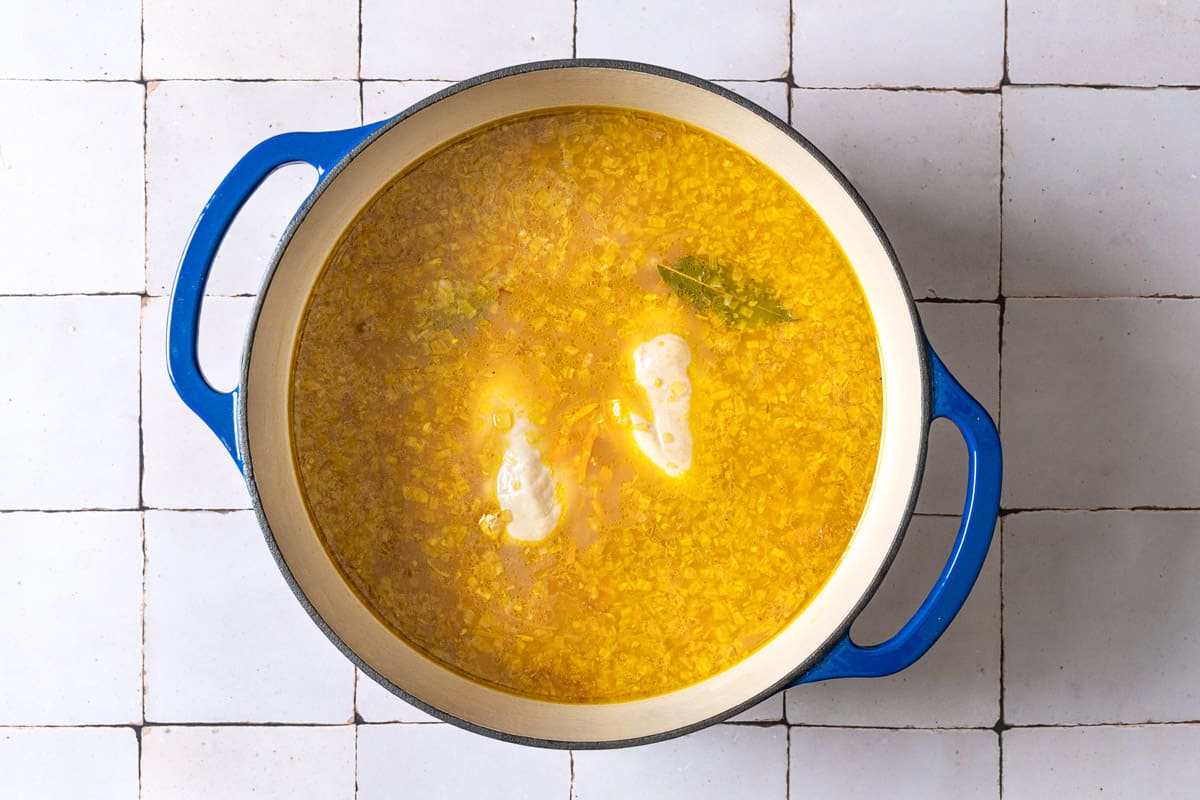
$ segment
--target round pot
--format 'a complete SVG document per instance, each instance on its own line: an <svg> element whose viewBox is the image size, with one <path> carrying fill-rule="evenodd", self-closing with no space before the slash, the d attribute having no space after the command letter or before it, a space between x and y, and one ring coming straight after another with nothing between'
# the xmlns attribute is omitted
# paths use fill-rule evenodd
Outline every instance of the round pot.
<svg viewBox="0 0 1200 800"><path fill-rule="evenodd" d="M169 367L179 395L217 435L244 474L257 515L279 567L314 621L353 662L393 692L437 716L481 733L530 744L567 747L610 747L663 739L721 720L789 685L832 678L880 676L898 671L920 658L944 631L966 598L986 556L997 514L1001 465L998 435L986 412L955 382L925 340L912 299L892 249L873 215L845 177L807 140L759 107L710 83L666 69L626 62L576 60L522 65L484 75L451 87L386 121L345 131L282 134L255 146L227 175L202 213L183 257L173 293L169 323ZM884 387L884 417L876 477L851 543L828 583L790 625L750 657L707 680L669 693L635 701L597 704L554 703L517 696L462 677L425 656L387 628L348 585L322 545L303 501L291 444L289 404L291 369L307 300L331 251L355 216L397 173L446 141L494 120L540 109L581 105L625 107L673 117L714 133L755 156L798 190L827 223L856 271L877 326ZM321 178L280 241L248 331L239 386L230 393L216 392L204 380L196 359L196 337L203 290L216 249L238 211L259 184L276 168L297 161L315 166ZM948 562L920 609L896 635L882 644L862 648L849 639L848 628L881 581L904 534L922 475L929 425L935 417L947 417L961 430L970 453L968 487L962 522Z"/></svg>

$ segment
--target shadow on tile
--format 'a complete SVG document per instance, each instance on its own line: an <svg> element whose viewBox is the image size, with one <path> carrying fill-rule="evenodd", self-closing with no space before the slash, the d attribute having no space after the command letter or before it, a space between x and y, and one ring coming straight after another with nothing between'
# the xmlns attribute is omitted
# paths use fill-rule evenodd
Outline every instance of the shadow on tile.
<svg viewBox="0 0 1200 800"><path fill-rule="evenodd" d="M1004 326L1002 439L1006 447L1005 506L1013 509L1082 508L1194 507L1200 492L1200 470L1195 470L1195 455L1200 449L1200 426L1194 425L1196 395L1200 394L1200 362L1172 344L1194 341L1200 326L1200 304L1192 300L1147 299L1040 299L1007 301Z"/></svg>
<svg viewBox="0 0 1200 800"><path fill-rule="evenodd" d="M1194 578L1200 571L1200 516L1197 512L1110 511L1102 512L1036 512L1011 515L1004 521L1005 714L1011 724L1066 724L1176 722L1200 719L1200 692L1196 691L1195 665L1200 659L1200 586Z"/></svg>
<svg viewBox="0 0 1200 800"><path fill-rule="evenodd" d="M822 150L853 183L874 212L895 249L916 298L994 300L998 294L1000 259L1000 96L993 94L964 94L955 92L793 89L792 94L792 126Z"/></svg>
<svg viewBox="0 0 1200 800"><path fill-rule="evenodd" d="M901 673L884 678L835 680L803 686L787 691L786 715L790 723L835 725L897 727L991 727L999 719L1000 616L998 543L995 539L982 572L968 600L945 634L921 660ZM882 585L851 628L853 640L864 645L881 642L896 632L920 605L943 566L958 528L957 518L915 516L899 552Z"/></svg>

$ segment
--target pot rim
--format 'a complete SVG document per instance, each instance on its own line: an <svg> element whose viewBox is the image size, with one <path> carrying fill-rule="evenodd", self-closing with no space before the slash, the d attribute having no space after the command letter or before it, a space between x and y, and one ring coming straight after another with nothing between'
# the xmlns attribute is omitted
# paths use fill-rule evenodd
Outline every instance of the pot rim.
<svg viewBox="0 0 1200 800"><path fill-rule="evenodd" d="M315 624L344 656L365 674L408 703L438 719L464 729L505 742L554 749L616 749L664 741L691 733L735 716L796 683L803 674L822 660L844 635L879 588L902 543L915 508L928 451L928 423L932 419L931 368L926 348L918 347L920 406L923 419L909 495L896 520L897 528L890 547L874 577L831 635L781 680L727 710L683 726L638 737L584 741L548 739L520 735L491 728L445 712L406 692L367 664L325 620L304 591L285 560L268 521L257 486L251 454L245 401L251 358L264 299L290 241L320 197L352 160L395 126L424 109L454 95L480 85L525 73L574 68L608 69L643 73L680 82L711 92L750 111L778 129L820 163L851 199L880 243L902 289L903 298L917 342L927 341L911 290L894 249L883 228L859 192L829 158L797 130L752 101L710 81L677 70L643 62L593 58L576 58L527 62L483 73L448 86L377 124L333 166L319 175L317 184L302 203L279 238L255 298L244 339L234 411L238 451L243 455L242 468L253 510L270 551L287 584Z"/></svg>

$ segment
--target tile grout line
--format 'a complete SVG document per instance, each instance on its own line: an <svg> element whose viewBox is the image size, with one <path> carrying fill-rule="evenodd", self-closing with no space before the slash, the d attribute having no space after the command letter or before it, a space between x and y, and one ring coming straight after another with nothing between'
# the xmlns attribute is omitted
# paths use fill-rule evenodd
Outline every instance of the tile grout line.
<svg viewBox="0 0 1200 800"><path fill-rule="evenodd" d="M1000 556L999 573L999 627L1000 631L999 674L999 717L996 727L998 754L998 789L1001 800L1004 792L1004 763L1003 759L1004 743L1004 732L1011 727L1006 722L1005 695L1005 679L1004 600L1004 523L1002 519L999 523L999 552Z"/></svg>
<svg viewBox="0 0 1200 800"><path fill-rule="evenodd" d="M793 88L816 91L863 91L982 94L996 94L1006 87L1026 89L1073 89L1146 91L1169 90L1200 91L1200 84L1165 84L1143 85L1129 84L1041 83L1004 82L996 86L941 86L895 85L843 86L791 84ZM151 80L126 78L0 78L0 84L9 83L145 84L151 82L204 83L354 83L355 79L340 78L272 77L214 77L168 76ZM421 75L369 79L384 82L462 82L462 78ZM714 82L777 83L784 80L777 78L713 77L705 79Z"/></svg>
<svg viewBox="0 0 1200 800"><path fill-rule="evenodd" d="M23 299L52 298L95 297L136 297L146 299L154 297L166 297L170 295L150 295L145 292L129 291L103 292L87 292L83 292L5 293L0 292L0 298Z"/></svg>
<svg viewBox="0 0 1200 800"><path fill-rule="evenodd" d="M358 12L357 68L357 78L360 109L360 125L365 124L365 83L363 79L363 72L362 67L363 59L362 55L363 33L363 0L358 0L357 8Z"/></svg>
<svg viewBox="0 0 1200 800"><path fill-rule="evenodd" d="M785 80L787 100L787 121L790 126L794 126L793 116L795 79L794 73L795 51L794 31L795 25L795 0L789 0L788 7L788 15L786 36L787 40L787 69L785 73Z"/></svg>
<svg viewBox="0 0 1200 800"><path fill-rule="evenodd" d="M1004 0L1002 72L999 99L999 181L998 194L999 212L998 216L999 228L997 288L999 303L998 315L997 410L996 427L1002 426L1004 386L1003 381L1004 331L1006 307L1006 296L1004 290L1005 142L1004 107L1004 87L1010 83L1008 44L1009 1ZM997 521L999 541L998 593L999 609L999 663L998 667L999 695L999 716L996 727L997 743L997 789L1000 800L1004 797L1004 732L1006 725L1005 665L1004 582L1005 569L1004 556L1004 518L998 517Z"/></svg>
<svg viewBox="0 0 1200 800"><path fill-rule="evenodd" d="M144 795L143 776L143 763L144 757L143 728L146 718L146 605L147 547L144 487L145 479L145 453L144 430L145 405L144 334L146 295L148 288L149 239L148 220L149 202L148 179L148 120L149 92L145 77L145 0L139 4L139 76L142 93L143 217L143 241L142 290L138 305L138 334L136 343L138 364L138 498L140 535L142 551L140 606L140 723L134 730L137 746L137 790L139 800Z"/></svg>
<svg viewBox="0 0 1200 800"><path fill-rule="evenodd" d="M1004 731L1038 729L1052 729L1056 730L1094 728L1163 728L1187 726L1200 728L1200 719L1194 720L1135 721L1071 722L1052 722L1005 724ZM962 731L997 732L997 725L989 726L970 725L948 726L911 726L816 723L785 723L789 729L830 729L864 731L889 731L896 732L917 731L921 732Z"/></svg>
<svg viewBox="0 0 1200 800"><path fill-rule="evenodd" d="M355 724L354 729L354 796L357 800L359 796L359 737L360 729L359 725Z"/></svg>
<svg viewBox="0 0 1200 800"><path fill-rule="evenodd" d="M146 584L147 580L148 550L146 532L146 517L144 511L139 514L140 523L142 554L141 577L140 628L141 639L140 658L140 713L141 725L145 725L146 715L147 674L146 641L147 622L146 618L147 596Z"/></svg>
<svg viewBox="0 0 1200 800"><path fill-rule="evenodd" d="M1200 512L1200 507L1188 506L1142 506L1114 507L1013 507L1007 508L1001 505L1000 516L1005 517L1016 514L1035 513L1107 513L1111 512L1142 513L1148 512L1167 513L1189 513Z"/></svg>
<svg viewBox="0 0 1200 800"><path fill-rule="evenodd" d="M145 406L145 367L144 358L145 314L148 298L144 295L139 295L137 337L138 387L138 455L137 478L137 505L139 510L144 510L146 506L144 486L145 482L145 449L144 428ZM143 267L144 277L146 272L146 257L144 254ZM145 231L145 222L147 215L145 211L143 215Z"/></svg>
<svg viewBox="0 0 1200 800"><path fill-rule="evenodd" d="M142 765L143 757L143 730L141 725L136 726L130 726L135 737L136 747L137 769L137 788L139 800L143 795Z"/></svg>
<svg viewBox="0 0 1200 800"><path fill-rule="evenodd" d="M785 800L790 800L791 796L791 761L790 757L792 740L792 728L785 722Z"/></svg>
<svg viewBox="0 0 1200 800"><path fill-rule="evenodd" d="M130 729L140 731L158 728L315 728L326 729L406 726L410 727L435 726L449 726L453 724L440 721L407 722L398 720L350 722L329 722L241 721L229 720L201 721L155 720L142 723L88 723L0 724L0 730ZM862 731L926 732L955 731L996 732L997 725L908 726L835 723L789 722L779 720L754 723L721 722L716 724L735 727L781 728L792 729L828 729ZM1176 720L1106 721L1094 722L1046 722L1005 724L1004 730L1112 728L1165 728L1186 726L1200 728L1200 719Z"/></svg>
<svg viewBox="0 0 1200 800"><path fill-rule="evenodd" d="M997 761L997 780L998 800L1003 800L1004 792L1004 782L1003 731L996 731L997 741L997 751L996 755Z"/></svg>
<svg viewBox="0 0 1200 800"><path fill-rule="evenodd" d="M366 722L357 707L358 690L360 681L362 674L358 667L354 666L353 671L354 679L353 683L352 706L352 721L355 726L355 759L356 783L357 785L358 743L358 736L361 725Z"/></svg>
<svg viewBox="0 0 1200 800"><path fill-rule="evenodd" d="M1007 295L1005 299L1035 300L1084 301L1146 300L1168 300L1189 301L1200 300L1200 294L1153 293L1142 295L1115 294L1103 295L1025 295L1019 294Z"/></svg>
<svg viewBox="0 0 1200 800"><path fill-rule="evenodd" d="M964 299L941 297L937 297L913 298L915 303L919 305L993 305L999 302L999 298L988 298L980 299L976 298Z"/></svg>
<svg viewBox="0 0 1200 800"><path fill-rule="evenodd" d="M139 82L144 84L146 72L145 67L145 1L139 2Z"/></svg>
<svg viewBox="0 0 1200 800"><path fill-rule="evenodd" d="M785 726L789 731L793 729L810 729L815 730L824 729L862 731L890 731L895 732L918 731L934 732L945 731L975 731L986 732L995 730L995 726L973 725L949 725L945 726L897 725L805 722L794 723L782 721L774 723L760 723L757 727L773 727L779 725ZM720 724L745 725L748 723L722 723ZM1066 727L1054 725L1049 727ZM1177 723L1160 723L1164 724L1179 724Z"/></svg>
<svg viewBox="0 0 1200 800"><path fill-rule="evenodd" d="M95 507L50 509L40 508L10 508L0 509L0 514L64 514L87 513L124 513L154 511L161 511L178 513L191 512L198 512L225 515L236 513L253 511L251 507L231 508L197 507L185 508L160 507Z"/></svg>
<svg viewBox="0 0 1200 800"><path fill-rule="evenodd" d="M1000 84L1001 88L1006 85L1010 85L1009 57L1008 52L1009 16L1009 5L1008 0L1005 0L1004 7L1002 25L1003 34L1002 47L1002 74Z"/></svg>
<svg viewBox="0 0 1200 800"><path fill-rule="evenodd" d="M144 428L145 406L145 366L144 359L145 315L148 298L149 271L149 239L148 216L149 195L148 186L148 117L149 95L148 85L142 83L142 120L143 180L142 184L143 198L143 291L139 293L137 354L138 366L138 508L145 510L145 449Z"/></svg>
<svg viewBox="0 0 1200 800"><path fill-rule="evenodd" d="M142 548L142 571L140 613L140 630L141 636L140 659L140 711L141 723L133 727L137 743L138 797L142 797L143 741L143 735L146 717L146 600L147 548L145 518L144 510L140 515L141 542Z"/></svg>
<svg viewBox="0 0 1200 800"><path fill-rule="evenodd" d="M572 47L571 58L578 58L578 0L572 0L573 13L572 20Z"/></svg>
<svg viewBox="0 0 1200 800"><path fill-rule="evenodd" d="M574 800L575 770L574 749L568 749L569 763L569 787L568 800Z"/></svg>

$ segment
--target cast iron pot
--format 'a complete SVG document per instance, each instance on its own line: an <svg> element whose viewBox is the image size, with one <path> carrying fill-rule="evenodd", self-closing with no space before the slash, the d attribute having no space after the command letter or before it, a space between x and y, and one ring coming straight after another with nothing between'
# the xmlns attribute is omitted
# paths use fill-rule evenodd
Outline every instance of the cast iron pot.
<svg viewBox="0 0 1200 800"><path fill-rule="evenodd" d="M560 747L612 747L668 738L719 721L790 685L834 678L883 676L901 670L919 659L946 629L972 588L989 548L998 509L1002 457L996 429L981 406L954 380L927 343L898 261L876 219L847 180L810 142L761 108L719 87L682 73L638 63L592 60L532 63L492 72L449 88L386 121L344 131L282 134L258 144L224 177L196 224L182 260L171 299L168 338L170 376L181 398L216 434L243 473L266 540L283 574L315 622L348 658L391 691L442 719L481 733L521 743ZM430 659L385 627L344 580L323 547L302 499L291 443L289 406L290 378L307 298L338 239L359 212L397 173L449 139L496 120L536 110L578 105L624 107L670 116L717 134L760 159L799 191L831 228L860 279L878 330L884 388L882 437L876 477L858 527L836 572L807 608L773 640L745 660L703 682L643 700L601 704L566 704L524 698L469 680ZM260 292L245 344L239 387L220 393L207 384L196 361L198 320L205 283L218 246L243 203L274 169L297 161L315 166L320 180L283 234ZM892 638L868 648L851 642L847 629L880 583L906 530L924 466L929 425L943 416L959 427L969 450L969 477L961 524L947 564L918 611Z"/></svg>

